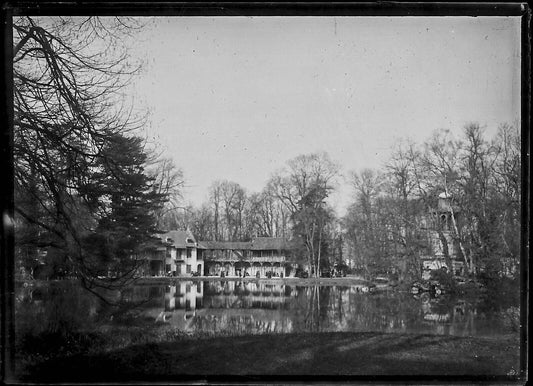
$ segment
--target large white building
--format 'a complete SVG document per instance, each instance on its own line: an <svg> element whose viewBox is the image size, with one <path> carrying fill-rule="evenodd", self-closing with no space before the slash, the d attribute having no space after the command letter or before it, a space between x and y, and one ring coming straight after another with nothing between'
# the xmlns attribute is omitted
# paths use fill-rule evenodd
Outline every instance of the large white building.
<svg viewBox="0 0 533 386"><path fill-rule="evenodd" d="M283 277L294 276L298 265L293 261L292 251L294 247L294 243L285 238L269 237L254 237L251 241L245 242L215 241L199 241L199 251L206 263L205 275L214 276L245 277L247 276L258 277L272 276Z"/></svg>
<svg viewBox="0 0 533 386"><path fill-rule="evenodd" d="M250 276L257 277L274 276L285 277L294 276L297 267L292 258L292 243L284 238L256 237L247 242L203 241L197 242L190 231L171 231L158 235L159 245L152 249L146 256L147 262L141 274L148 276L184 276L189 277L195 275L242 277Z"/></svg>
<svg viewBox="0 0 533 386"><path fill-rule="evenodd" d="M151 252L148 257L148 262L144 274L154 276L190 276L197 273L203 276L204 268L204 263L202 257L198 256L197 249L198 245L194 237L190 231L170 231L157 236L161 241L161 245Z"/></svg>

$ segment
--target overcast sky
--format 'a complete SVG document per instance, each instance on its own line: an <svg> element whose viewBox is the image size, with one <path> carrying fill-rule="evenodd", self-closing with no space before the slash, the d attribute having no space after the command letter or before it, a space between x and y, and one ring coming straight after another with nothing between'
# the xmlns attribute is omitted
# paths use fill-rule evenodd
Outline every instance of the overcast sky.
<svg viewBox="0 0 533 386"><path fill-rule="evenodd" d="M422 143L435 129L449 129L459 134L466 123L479 122L492 136L499 124L520 119L520 21L518 17L244 17L176 17L146 19L146 26L132 49L132 55L147 59L144 71L134 82L132 91L139 106L151 109L149 135L162 144L163 151L184 171L187 187L185 199L197 205L206 200L208 187L215 179L228 179L239 183L251 192L261 191L272 172L297 155L323 150L342 165L344 173L365 168L379 168L388 157L390 149L399 138L410 138ZM344 186L334 199L338 212L342 215L350 194L349 186Z"/></svg>

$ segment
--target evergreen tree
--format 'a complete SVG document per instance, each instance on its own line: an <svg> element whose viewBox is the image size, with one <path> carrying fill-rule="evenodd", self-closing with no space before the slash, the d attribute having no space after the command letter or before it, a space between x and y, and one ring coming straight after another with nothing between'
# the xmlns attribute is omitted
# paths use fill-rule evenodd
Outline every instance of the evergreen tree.
<svg viewBox="0 0 533 386"><path fill-rule="evenodd" d="M155 240L154 236L158 231L157 225L158 219L156 214L163 206L167 198L165 194L159 192L158 185L153 177L148 176L145 172L147 156L143 150L143 143L141 138L132 136L116 135L102 150L102 160L91 177L91 183L86 186L84 193L88 201L96 203L100 206L104 205L96 230L85 238L85 246L99 244L98 250L91 254L96 267L101 274L103 269L123 274L133 271L142 261L135 259L150 242Z"/></svg>

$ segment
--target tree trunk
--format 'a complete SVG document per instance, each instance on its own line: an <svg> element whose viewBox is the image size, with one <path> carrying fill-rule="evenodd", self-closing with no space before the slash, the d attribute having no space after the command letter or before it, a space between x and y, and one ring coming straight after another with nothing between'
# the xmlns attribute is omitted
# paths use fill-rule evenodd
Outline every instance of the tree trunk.
<svg viewBox="0 0 533 386"><path fill-rule="evenodd" d="M453 204L450 199L450 203L449 206L452 222L452 223L457 240L458 241L465 267L466 271L466 273L470 272L469 265L467 258L466 252L459 233L453 208ZM450 197L448 193L447 185L445 179L445 191L446 197Z"/></svg>
<svg viewBox="0 0 533 386"><path fill-rule="evenodd" d="M462 242L458 229L453 208L451 202L450 205L450 210L452 222L457 241L458 241L461 252L467 273L471 272L471 268L467 259L466 251Z"/></svg>
<svg viewBox="0 0 533 386"><path fill-rule="evenodd" d="M319 270L320 272L320 268L321 250L321 244L322 234L322 230L319 226L319 235L318 246L317 257L317 261L316 266L317 264L316 276L317 278L320 277Z"/></svg>
<svg viewBox="0 0 533 386"><path fill-rule="evenodd" d="M445 260L448 270L448 272L453 272L453 264L450 256L449 253L448 241L447 241L446 237L441 229L438 229L437 231L442 247Z"/></svg>

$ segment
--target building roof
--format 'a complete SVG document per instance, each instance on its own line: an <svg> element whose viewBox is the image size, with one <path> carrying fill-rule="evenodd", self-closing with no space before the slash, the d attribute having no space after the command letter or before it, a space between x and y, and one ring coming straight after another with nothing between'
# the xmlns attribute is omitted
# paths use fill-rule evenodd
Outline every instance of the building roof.
<svg viewBox="0 0 533 386"><path fill-rule="evenodd" d="M232 250L251 249L251 242L244 242L222 241L198 241L198 248L202 249L223 250Z"/></svg>
<svg viewBox="0 0 533 386"><path fill-rule="evenodd" d="M265 237L256 237L251 240L253 241L245 242L221 241L198 241L198 248L205 249L230 250L286 250L292 248L292 244L287 238Z"/></svg>
<svg viewBox="0 0 533 386"><path fill-rule="evenodd" d="M194 237L190 231L184 231L174 230L158 235L158 239L159 237L163 243L168 243L173 246L177 248L186 248L187 246L191 247L196 246L196 241Z"/></svg>

